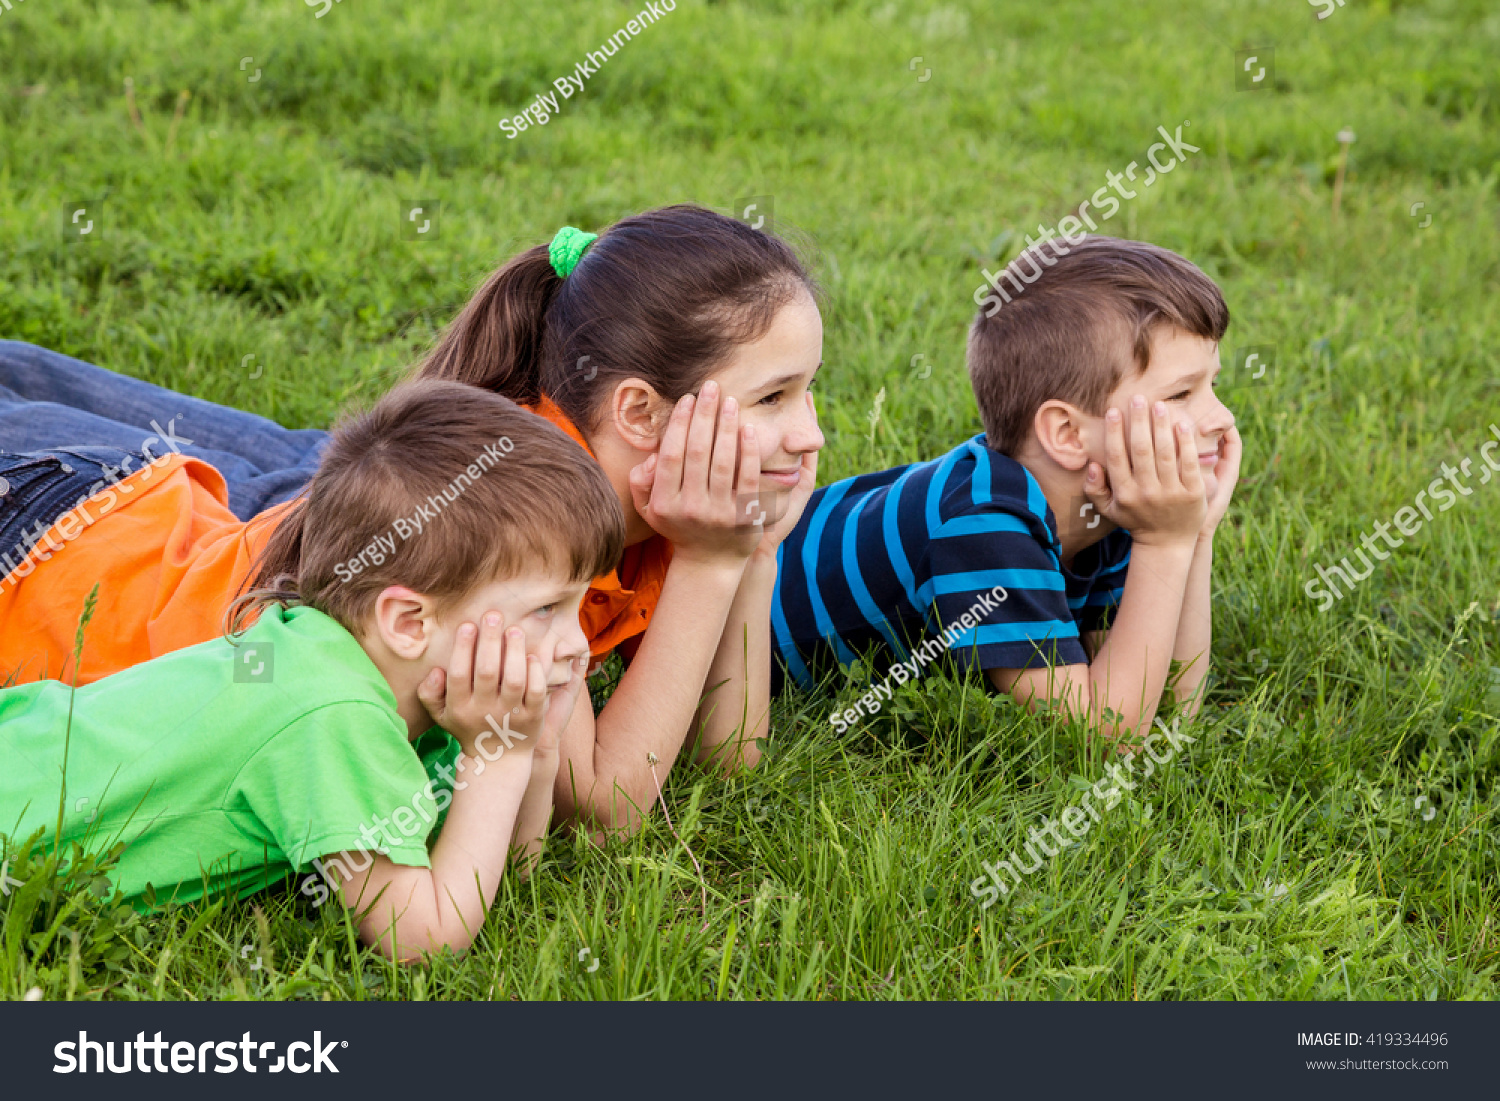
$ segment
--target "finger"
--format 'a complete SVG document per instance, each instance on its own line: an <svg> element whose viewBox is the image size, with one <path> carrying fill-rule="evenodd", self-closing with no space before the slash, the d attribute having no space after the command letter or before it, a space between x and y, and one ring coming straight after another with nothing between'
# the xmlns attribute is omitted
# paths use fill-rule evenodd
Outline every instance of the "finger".
<svg viewBox="0 0 1500 1101"><path fill-rule="evenodd" d="M629 486L633 503L637 512L643 514L649 509L655 480L656 455L654 452L646 461L631 468L629 475Z"/></svg>
<svg viewBox="0 0 1500 1101"><path fill-rule="evenodd" d="M709 489L716 426L720 407L720 391L717 383L711 380L705 383L694 408L686 446L686 458L682 485L685 492L697 491L706 493Z"/></svg>
<svg viewBox="0 0 1500 1101"><path fill-rule="evenodd" d="M725 397L718 423L711 464L709 483L709 492L715 496L731 497L735 490L737 456L741 457L741 467L749 451L739 446L741 433L738 402L733 396ZM756 459L758 470L758 453Z"/></svg>
<svg viewBox="0 0 1500 1101"><path fill-rule="evenodd" d="M757 437L754 426L748 424L743 426L740 435L740 460L737 481L739 498L746 501L745 512L749 513L752 505L757 501L760 489L759 485L760 461ZM738 519L742 522L747 518L742 514Z"/></svg>
<svg viewBox="0 0 1500 1101"><path fill-rule="evenodd" d="M497 691L502 657L503 616L497 611L492 610L483 615L475 661L474 690L476 695L486 697L491 696Z"/></svg>
<svg viewBox="0 0 1500 1101"><path fill-rule="evenodd" d="M1242 440L1236 427L1231 427L1225 435L1221 449L1221 456L1218 476L1221 484L1232 484L1237 480L1240 470L1243 452Z"/></svg>
<svg viewBox="0 0 1500 1101"><path fill-rule="evenodd" d="M505 701L507 708L517 706L524 696L527 678L526 650L524 633L517 627L511 627L504 636L503 674L499 679L499 687Z"/></svg>
<svg viewBox="0 0 1500 1101"><path fill-rule="evenodd" d="M548 695L547 674L540 656L534 653L527 656L527 681L523 704L527 712L540 714L540 710L544 705Z"/></svg>
<svg viewBox="0 0 1500 1101"><path fill-rule="evenodd" d="M1165 402L1157 401L1152 406L1152 439L1154 450L1154 468L1158 482L1165 486L1178 484L1181 480L1183 453L1196 448L1192 440L1182 441L1180 432L1174 437L1172 418Z"/></svg>
<svg viewBox="0 0 1500 1101"><path fill-rule="evenodd" d="M1103 468L1097 462L1091 462L1087 465L1083 488L1086 497L1102 512L1106 512L1112 504L1113 496Z"/></svg>
<svg viewBox="0 0 1500 1101"><path fill-rule="evenodd" d="M434 666L418 687L418 698L434 722L439 724L445 713L446 673L440 666Z"/></svg>
<svg viewBox="0 0 1500 1101"><path fill-rule="evenodd" d="M567 701L567 705L570 709L580 694L586 681L588 667L591 659L589 654L585 653L571 664L569 679L561 694Z"/></svg>
<svg viewBox="0 0 1500 1101"><path fill-rule="evenodd" d="M1178 470L1177 475L1185 489L1200 495L1206 492L1202 477L1202 464L1199 457L1195 428L1191 419L1185 419L1177 425L1177 437L1179 453Z"/></svg>
<svg viewBox="0 0 1500 1101"><path fill-rule="evenodd" d="M1109 483L1115 493L1119 492L1121 487L1131 482L1131 468L1124 436L1124 416L1118 408L1110 408L1106 414L1105 452L1106 468Z"/></svg>
<svg viewBox="0 0 1500 1101"><path fill-rule="evenodd" d="M570 718L584 683L590 658L589 654L585 653L569 664L569 678L564 687L549 696L544 708L544 712L549 728L558 729L566 725Z"/></svg>
<svg viewBox="0 0 1500 1101"><path fill-rule="evenodd" d="M447 699L452 702L458 702L469 698L473 691L473 672L474 654L478 632L474 624L465 622L456 630L454 646L447 671Z"/></svg>
<svg viewBox="0 0 1500 1101"><path fill-rule="evenodd" d="M689 394L679 400L673 411L657 455L654 471L653 498L659 490L664 494L675 494L681 490L688 435L693 418L696 399L695 395Z"/></svg>
<svg viewBox="0 0 1500 1101"><path fill-rule="evenodd" d="M1130 417L1129 449L1131 474L1136 481L1148 485L1155 481L1155 450L1148 404L1143 396L1138 395L1132 399Z"/></svg>

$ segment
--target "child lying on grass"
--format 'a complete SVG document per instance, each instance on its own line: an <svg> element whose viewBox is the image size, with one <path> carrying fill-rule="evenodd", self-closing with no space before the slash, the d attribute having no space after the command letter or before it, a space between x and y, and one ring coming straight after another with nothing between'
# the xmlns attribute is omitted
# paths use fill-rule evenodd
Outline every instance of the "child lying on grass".
<svg viewBox="0 0 1500 1101"><path fill-rule="evenodd" d="M618 499L601 470L558 428L498 395L453 382L421 381L404 385L337 430L308 489L266 546L253 590L235 606L231 635L174 652L75 690L50 680L0 690L0 827L18 840L44 827L48 843L126 844L110 878L128 898L188 901L221 890L244 896L317 864L344 871L337 888L366 941L394 959L469 945L486 918L513 843L535 855L550 814L560 732L572 714L589 655L577 614L590 578L616 568L625 535ZM428 836L447 811L430 852Z"/></svg>
<svg viewBox="0 0 1500 1101"><path fill-rule="evenodd" d="M816 672L874 650L877 667L902 684L950 647L961 666L981 668L992 686L1030 707L1056 703L1112 737L1148 731L1175 662L1181 667L1171 691L1193 710L1208 666L1211 637L1210 583L1213 537L1237 481L1242 448L1232 414L1216 396L1217 350L1230 316L1219 290L1200 270L1175 253L1144 243L1089 236L1081 241L1032 246L995 279L994 307L972 322L967 363L985 431L939 459L848 479L817 490L781 549L772 621L781 660L799 683L812 685ZM830 720L841 733L880 703L840 711Z"/></svg>

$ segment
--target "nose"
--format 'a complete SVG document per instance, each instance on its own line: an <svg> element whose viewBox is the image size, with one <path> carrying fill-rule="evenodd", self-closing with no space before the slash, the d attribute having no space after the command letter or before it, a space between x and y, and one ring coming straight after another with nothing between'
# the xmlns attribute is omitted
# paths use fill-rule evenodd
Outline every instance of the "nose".
<svg viewBox="0 0 1500 1101"><path fill-rule="evenodd" d="M553 662L567 662L575 660L589 649L588 639L581 627L578 619L575 615L558 634L553 653Z"/></svg>
<svg viewBox="0 0 1500 1101"><path fill-rule="evenodd" d="M796 454L803 454L818 451L824 446L825 438L818 423L813 396L809 391L805 397L804 411L783 437L783 446L786 451Z"/></svg>
<svg viewBox="0 0 1500 1101"><path fill-rule="evenodd" d="M1212 404L1206 416L1200 418L1200 431L1205 434L1214 434L1223 435L1236 425L1236 419L1234 414L1219 398L1215 392L1212 396Z"/></svg>

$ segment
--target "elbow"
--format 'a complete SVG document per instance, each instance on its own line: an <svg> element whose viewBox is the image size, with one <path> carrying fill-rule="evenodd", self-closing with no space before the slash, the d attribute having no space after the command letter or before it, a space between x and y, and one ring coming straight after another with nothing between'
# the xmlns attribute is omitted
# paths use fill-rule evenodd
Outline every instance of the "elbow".
<svg viewBox="0 0 1500 1101"><path fill-rule="evenodd" d="M440 952L444 947L458 953L465 951L472 945L473 935L461 928L451 934L441 928L424 927L419 929L369 934L362 930L361 937L365 944L379 953L383 958L405 966L427 964L431 953ZM426 948L418 948L418 944L426 944Z"/></svg>
<svg viewBox="0 0 1500 1101"><path fill-rule="evenodd" d="M359 935L364 944L378 952L383 958L404 965L425 964L430 953L439 952L445 948L458 952L468 950L477 934L477 929L470 929L460 913L453 913L445 923L437 898L413 901L402 911L387 909L385 917L377 918L373 907L359 922Z"/></svg>
<svg viewBox="0 0 1500 1101"><path fill-rule="evenodd" d="M762 754L757 739L732 739L700 756L700 761L711 765L726 777L754 768L761 762Z"/></svg>
<svg viewBox="0 0 1500 1101"><path fill-rule="evenodd" d="M594 844L602 849L610 838L627 839L640 831L655 804L656 794L655 787L638 795L626 791L617 784L607 798L592 797L582 800L574 809L568 821L572 828L586 833Z"/></svg>

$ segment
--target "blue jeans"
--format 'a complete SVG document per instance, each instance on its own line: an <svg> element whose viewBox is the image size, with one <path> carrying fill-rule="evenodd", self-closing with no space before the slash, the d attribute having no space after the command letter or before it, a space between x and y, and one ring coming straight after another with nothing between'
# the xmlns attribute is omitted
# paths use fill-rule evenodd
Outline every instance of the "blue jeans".
<svg viewBox="0 0 1500 1101"><path fill-rule="evenodd" d="M8 576L19 566L36 543L58 519L90 497L130 475L151 461L145 454L100 446L81 447L14 454L0 450L0 577ZM56 544L48 543L43 550L57 550Z"/></svg>
<svg viewBox="0 0 1500 1101"><path fill-rule="evenodd" d="M316 429L289 430L266 418L185 395L24 342L0 341L0 451L15 453L102 447L154 457L174 451L204 460L216 468L228 482L230 508L240 519L248 519L266 508L296 496L312 477L329 433Z"/></svg>

